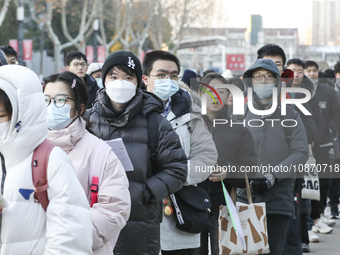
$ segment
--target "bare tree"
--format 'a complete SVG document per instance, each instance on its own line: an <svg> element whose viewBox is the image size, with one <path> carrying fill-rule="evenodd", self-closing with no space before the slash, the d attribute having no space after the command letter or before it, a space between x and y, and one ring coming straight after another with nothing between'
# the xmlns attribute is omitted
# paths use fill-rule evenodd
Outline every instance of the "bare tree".
<svg viewBox="0 0 340 255"><path fill-rule="evenodd" d="M123 1L119 0L112 1L112 0L106 1L100 1L98 7L98 14L100 29L100 34L97 38L100 43L105 46L106 52L107 56L111 47L119 41L126 27L126 20L122 16L125 7ZM110 42L107 38L111 38ZM111 13L113 15L107 15ZM109 32L112 31L112 34ZM113 12L112 10L116 10Z"/></svg>
<svg viewBox="0 0 340 255"><path fill-rule="evenodd" d="M70 6L67 7L68 0L62 0L60 8L61 8L62 30L63 34L68 42L62 43L60 39L55 32L52 25L52 17L53 11L57 9L58 5L58 1L54 0L52 1L46 1L46 13L43 21L46 25L48 35L54 46L54 71L57 72L60 61L60 54L62 50L71 46L76 46L79 50L84 52L85 48L86 38L91 34L92 30L92 23L94 18L97 13L97 8L92 7L98 5L98 0L92 1L93 5L94 6L89 6L89 0L84 0L82 3L82 8L78 33L75 37L71 36L68 30L68 26L66 16L67 8L71 11Z"/></svg>
<svg viewBox="0 0 340 255"><path fill-rule="evenodd" d="M3 3L0 13L0 27L1 27L4 20L6 16L10 2L12 0L4 0Z"/></svg>
<svg viewBox="0 0 340 255"><path fill-rule="evenodd" d="M126 6L125 19L127 19L127 25L125 31L125 36L120 38L120 42L123 44L124 49L129 50L132 46L136 45L138 50L138 55L140 55L143 45L147 37L154 14L154 7L155 1L153 0L143 1L133 0L129 0Z"/></svg>
<svg viewBox="0 0 340 255"><path fill-rule="evenodd" d="M99 14L100 26L100 35L98 39L101 44L105 45L107 53L113 45L118 42L121 43L124 50L132 50L133 47L136 47L139 54L147 37L150 27L153 15L154 15L154 6L155 0L112 0L101 3L101 7L99 8L100 16ZM111 37L111 41L107 40Z"/></svg>
<svg viewBox="0 0 340 255"><path fill-rule="evenodd" d="M186 30L194 24L202 23L207 20L210 20L213 14L215 0L179 0L175 1L163 0L157 0L156 7L156 13L152 28L150 34L150 38L153 44L156 49L161 49L165 44L170 51L175 51L178 47L180 41ZM168 19L172 27L171 37L164 33L169 33L169 31L164 29L163 23Z"/></svg>

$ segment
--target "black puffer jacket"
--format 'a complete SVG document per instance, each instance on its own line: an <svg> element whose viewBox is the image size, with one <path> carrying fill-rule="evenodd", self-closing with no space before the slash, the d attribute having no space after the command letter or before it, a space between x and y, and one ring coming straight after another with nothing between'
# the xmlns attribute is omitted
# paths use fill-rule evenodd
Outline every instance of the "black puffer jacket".
<svg viewBox="0 0 340 255"><path fill-rule="evenodd" d="M161 209L160 204L163 198L175 192L181 188L186 179L187 173L187 163L186 156L182 148L178 137L167 120L160 115L157 115L158 123L157 174L153 176L149 161L150 155L148 144L148 131L147 114L153 111L159 112L163 112L163 102L155 96L147 92L138 91L123 113L118 115L113 111L110 102L104 88L97 93L97 100L94 104L91 110L90 120L93 124L92 129L97 136L104 140L109 140L122 137L135 171L126 172L129 182L129 189L131 197L131 212L129 220L121 232L115 248L115 255L127 254L125 255L152 254L158 255L160 248L160 231L159 226L161 218Z"/></svg>
<svg viewBox="0 0 340 255"><path fill-rule="evenodd" d="M84 79L88 94L88 102L86 108L89 109L93 106L92 105L96 98L96 94L99 89L99 88L95 79L91 76L86 74L86 75L84 78Z"/></svg>

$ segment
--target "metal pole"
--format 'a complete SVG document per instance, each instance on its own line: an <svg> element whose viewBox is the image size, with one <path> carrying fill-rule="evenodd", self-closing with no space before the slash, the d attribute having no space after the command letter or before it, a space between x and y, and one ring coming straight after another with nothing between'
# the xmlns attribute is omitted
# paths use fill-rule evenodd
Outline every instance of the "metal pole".
<svg viewBox="0 0 340 255"><path fill-rule="evenodd" d="M23 1L19 1L19 6L17 7L17 11L18 29L18 59L19 65L23 65L23 28L24 12L24 8L22 2Z"/></svg>
<svg viewBox="0 0 340 255"><path fill-rule="evenodd" d="M99 28L99 22L98 18L96 18L93 23L94 36L93 41L94 57L94 62L95 62L99 61L97 60L98 52L97 53L98 46L97 35Z"/></svg>

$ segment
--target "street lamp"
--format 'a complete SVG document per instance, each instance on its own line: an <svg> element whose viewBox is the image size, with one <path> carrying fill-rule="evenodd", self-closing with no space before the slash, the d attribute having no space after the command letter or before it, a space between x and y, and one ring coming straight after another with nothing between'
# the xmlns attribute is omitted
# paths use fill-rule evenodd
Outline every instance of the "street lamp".
<svg viewBox="0 0 340 255"><path fill-rule="evenodd" d="M97 17L93 22L94 37L93 40L94 57L94 62L97 62L97 50L98 44L97 39L97 35L99 28L99 21Z"/></svg>
<svg viewBox="0 0 340 255"><path fill-rule="evenodd" d="M24 12L24 8L22 2L23 1L19 1L19 5L17 8L17 12L18 30L18 59L19 65L23 65L23 28Z"/></svg>

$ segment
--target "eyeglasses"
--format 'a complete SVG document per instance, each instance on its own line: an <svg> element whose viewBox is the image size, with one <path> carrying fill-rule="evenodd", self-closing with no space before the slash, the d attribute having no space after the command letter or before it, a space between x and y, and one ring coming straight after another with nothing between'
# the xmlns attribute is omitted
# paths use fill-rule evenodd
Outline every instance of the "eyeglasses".
<svg viewBox="0 0 340 255"><path fill-rule="evenodd" d="M66 96L68 95L58 95L54 97L50 97L49 95L45 95L45 100L46 106L49 106L51 102L52 98L54 102L54 103L57 108L59 108L63 107L66 103L66 102L69 98L69 100L75 100Z"/></svg>
<svg viewBox="0 0 340 255"><path fill-rule="evenodd" d="M177 81L182 77L177 74L164 74L162 73L157 75L151 75L150 73L150 76L155 77L157 77L157 79L160 79L171 78L169 79Z"/></svg>
<svg viewBox="0 0 340 255"><path fill-rule="evenodd" d="M267 74L265 75L258 75L252 76L253 79L257 81L261 81L264 77L265 79L266 80L271 80L275 79L275 76L272 74Z"/></svg>
<svg viewBox="0 0 340 255"><path fill-rule="evenodd" d="M76 62L72 64L74 65L72 66L77 67L82 67L83 68L87 66L87 63L83 62L81 63L77 62Z"/></svg>

